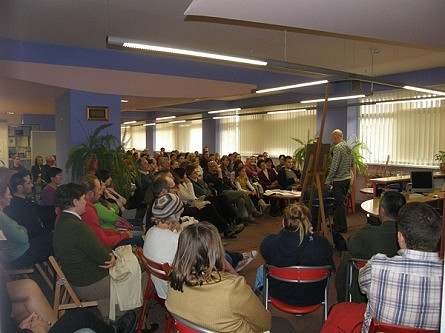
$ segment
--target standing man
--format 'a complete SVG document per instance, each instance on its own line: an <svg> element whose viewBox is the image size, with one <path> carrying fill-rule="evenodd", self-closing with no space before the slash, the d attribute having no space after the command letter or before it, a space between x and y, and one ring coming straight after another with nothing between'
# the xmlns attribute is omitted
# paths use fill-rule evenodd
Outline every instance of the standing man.
<svg viewBox="0 0 445 333"><path fill-rule="evenodd" d="M334 199L333 210L334 208L333 217L333 231L340 233L347 233L346 210L345 205L351 181L351 167L353 167L354 159L352 150L348 143L343 140L343 132L339 129L337 129L332 132L332 141L335 146L333 152L333 157L328 177L326 179L326 184L332 183L332 195Z"/></svg>

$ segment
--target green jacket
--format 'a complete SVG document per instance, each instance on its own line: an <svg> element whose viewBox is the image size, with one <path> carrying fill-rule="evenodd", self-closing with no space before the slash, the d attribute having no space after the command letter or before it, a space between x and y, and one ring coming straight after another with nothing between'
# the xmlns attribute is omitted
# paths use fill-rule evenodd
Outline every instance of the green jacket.
<svg viewBox="0 0 445 333"><path fill-rule="evenodd" d="M112 204L114 211L110 210L99 202L97 202L93 204L96 208L101 227L105 229L119 230L114 226L114 224L118 218L119 206L118 208L117 204Z"/></svg>
<svg viewBox="0 0 445 333"><path fill-rule="evenodd" d="M57 259L59 259L62 269L68 280L72 285L80 287L90 285L99 281L108 275L108 269L99 268L99 265L104 265L105 261L109 261L110 257L111 249L101 245L99 241L89 226L74 215L66 212L62 212L55 228L53 242L54 252Z"/></svg>

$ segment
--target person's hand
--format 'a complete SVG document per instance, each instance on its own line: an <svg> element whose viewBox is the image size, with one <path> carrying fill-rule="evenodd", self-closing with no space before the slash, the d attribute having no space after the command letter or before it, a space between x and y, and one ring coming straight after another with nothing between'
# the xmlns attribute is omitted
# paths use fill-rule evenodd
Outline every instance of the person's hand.
<svg viewBox="0 0 445 333"><path fill-rule="evenodd" d="M184 177L184 183L188 184L189 182L190 184L190 179L188 177Z"/></svg>
<svg viewBox="0 0 445 333"><path fill-rule="evenodd" d="M127 233L129 237L129 238L133 238L133 234L129 231L124 232Z"/></svg>
<svg viewBox="0 0 445 333"><path fill-rule="evenodd" d="M29 315L29 316L22 320L19 324L19 328L24 329L31 329L31 324L34 319L34 318L38 315L34 312Z"/></svg>
<svg viewBox="0 0 445 333"><path fill-rule="evenodd" d="M99 267L104 269L108 269L114 266L115 266L116 262L116 259L113 253L109 253L110 259L109 261L105 261L105 265L99 265Z"/></svg>
<svg viewBox="0 0 445 333"><path fill-rule="evenodd" d="M299 179L295 177L294 179L294 183L298 183L301 181Z"/></svg>
<svg viewBox="0 0 445 333"><path fill-rule="evenodd" d="M50 327L50 323L44 320L37 315L35 316L31 323L31 329L33 333L46 333L49 331Z"/></svg>

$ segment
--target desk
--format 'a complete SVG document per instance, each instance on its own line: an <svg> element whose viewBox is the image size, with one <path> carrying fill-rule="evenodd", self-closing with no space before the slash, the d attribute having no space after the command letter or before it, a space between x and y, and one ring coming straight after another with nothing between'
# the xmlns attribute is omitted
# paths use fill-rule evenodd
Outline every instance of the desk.
<svg viewBox="0 0 445 333"><path fill-rule="evenodd" d="M380 199L379 197L375 197L375 198L368 200L364 201L361 205L361 208L367 213L368 213L373 216L378 217L379 203ZM408 199L407 202L423 202L427 203L432 202L443 200L445 192L440 190L435 190L435 191L421 198L416 198ZM440 197L438 198L433 198L433 195L437 195Z"/></svg>

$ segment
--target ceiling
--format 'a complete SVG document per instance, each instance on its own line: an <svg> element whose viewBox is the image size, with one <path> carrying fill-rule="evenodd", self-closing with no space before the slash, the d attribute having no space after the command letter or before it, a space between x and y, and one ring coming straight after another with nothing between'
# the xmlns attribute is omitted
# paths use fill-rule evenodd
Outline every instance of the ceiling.
<svg viewBox="0 0 445 333"><path fill-rule="evenodd" d="M251 94L252 89L309 81L328 76L329 70L374 77L445 66L445 2L441 0L394 0L390 2L383 0L366 1L342 0L331 2L320 0L277 0L273 2L262 0L193 1L187 0L85 0L71 1L49 0L1 0L0 8L0 117L4 118L5 112L45 114L54 114L54 99L68 89L73 89L120 95L131 102L122 104L123 118L141 119L160 114L189 114L235 105L240 98L247 105L261 105L279 97L259 98ZM308 70L259 69L160 56L107 49L106 35L160 43L167 45L256 58L277 60L282 64L301 64ZM294 100L305 97L317 96L324 90L304 89L288 97ZM22 45L16 41L28 41Z"/></svg>

